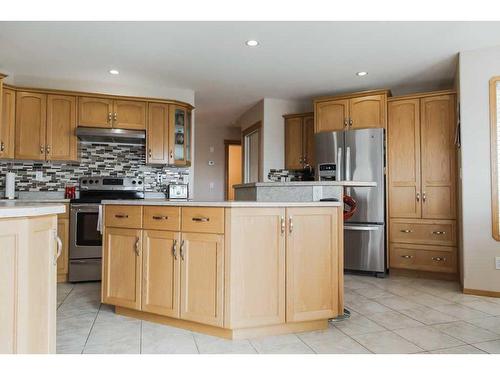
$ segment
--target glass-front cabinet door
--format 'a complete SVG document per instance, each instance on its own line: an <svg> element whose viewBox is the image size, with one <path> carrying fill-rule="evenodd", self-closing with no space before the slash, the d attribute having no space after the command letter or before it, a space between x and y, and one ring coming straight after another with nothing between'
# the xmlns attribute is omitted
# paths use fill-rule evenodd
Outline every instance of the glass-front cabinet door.
<svg viewBox="0 0 500 375"><path fill-rule="evenodd" d="M173 105L171 110L170 133L170 139L169 162L171 165L184 166L190 165L191 153L190 141L191 135L191 116L190 111L183 107Z"/></svg>

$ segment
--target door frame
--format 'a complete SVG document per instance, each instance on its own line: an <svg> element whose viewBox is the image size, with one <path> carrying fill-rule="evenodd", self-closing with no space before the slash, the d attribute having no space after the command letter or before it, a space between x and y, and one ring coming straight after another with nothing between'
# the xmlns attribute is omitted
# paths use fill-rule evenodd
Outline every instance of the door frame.
<svg viewBox="0 0 500 375"><path fill-rule="evenodd" d="M259 154L258 177L258 181L262 181L263 178L262 173L262 165L263 161L262 154L263 147L262 143L263 139L262 130L262 121L258 121L242 131L241 139L242 151L242 182L245 183L245 164L246 156L245 141L245 137L254 132L259 130L259 149L258 154Z"/></svg>
<svg viewBox="0 0 500 375"><path fill-rule="evenodd" d="M224 172L224 199L227 200L228 196L228 179L229 175L228 171L229 163L229 146L232 145L238 145L242 146L242 139L238 140L229 140L225 139L224 142L225 155ZM243 147L242 147L241 152L242 160L243 158ZM242 168L242 170L242 183L243 181L243 174L244 172Z"/></svg>

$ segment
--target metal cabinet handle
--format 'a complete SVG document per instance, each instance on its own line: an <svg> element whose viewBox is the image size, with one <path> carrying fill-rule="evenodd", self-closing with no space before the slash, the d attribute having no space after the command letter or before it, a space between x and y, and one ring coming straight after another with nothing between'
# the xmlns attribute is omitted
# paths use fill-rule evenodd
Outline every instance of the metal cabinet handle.
<svg viewBox="0 0 500 375"><path fill-rule="evenodd" d="M140 239L138 236L135 244L135 252L138 257L140 254L139 245Z"/></svg>
<svg viewBox="0 0 500 375"><path fill-rule="evenodd" d="M40 145L40 153L43 154L44 154L44 146L42 145Z"/></svg>
<svg viewBox="0 0 500 375"><path fill-rule="evenodd" d="M170 159L173 159L173 152L174 151L170 150Z"/></svg>
<svg viewBox="0 0 500 375"><path fill-rule="evenodd" d="M49 154L51 149L50 145L47 145L46 148L46 153Z"/></svg>
<svg viewBox="0 0 500 375"><path fill-rule="evenodd" d="M419 202L420 200L420 194L418 191L416 194L416 201Z"/></svg>
<svg viewBox="0 0 500 375"><path fill-rule="evenodd" d="M347 127L348 125L348 119L346 118L344 118L344 127Z"/></svg>
<svg viewBox="0 0 500 375"><path fill-rule="evenodd" d="M414 231L412 230L406 229L404 230L400 230L400 232L405 233L411 233Z"/></svg>
<svg viewBox="0 0 500 375"><path fill-rule="evenodd" d="M433 257L431 258L433 261L442 262L446 261L446 258L444 257Z"/></svg>
<svg viewBox="0 0 500 375"><path fill-rule="evenodd" d="M4 151L5 149L5 145L3 141L1 141L0 144L0 151Z"/></svg>
<svg viewBox="0 0 500 375"><path fill-rule="evenodd" d="M423 202L426 202L426 194L427 193L423 192L422 197Z"/></svg>
<svg viewBox="0 0 500 375"><path fill-rule="evenodd" d="M175 260L177 260L177 253L176 251L177 241L175 238L173 241L172 251L174 259Z"/></svg>
<svg viewBox="0 0 500 375"><path fill-rule="evenodd" d="M148 155L150 159L152 156L152 152L150 148L148 150Z"/></svg>
<svg viewBox="0 0 500 375"><path fill-rule="evenodd" d="M414 257L411 255L401 255L401 257L405 259L410 259Z"/></svg>
<svg viewBox="0 0 500 375"><path fill-rule="evenodd" d="M192 221L199 222L209 222L210 219L207 217L194 217L193 216Z"/></svg>
<svg viewBox="0 0 500 375"><path fill-rule="evenodd" d="M181 242L180 248L180 252L181 260L184 261L184 246L185 242L183 239Z"/></svg>
<svg viewBox="0 0 500 375"><path fill-rule="evenodd" d="M349 126L352 126L353 125L353 121L352 118L349 118Z"/></svg>
<svg viewBox="0 0 500 375"><path fill-rule="evenodd" d="M114 112L113 117L113 121L115 121L116 123L117 119L117 112Z"/></svg>
<svg viewBox="0 0 500 375"><path fill-rule="evenodd" d="M432 234L439 235L443 235L447 233L444 231L433 231Z"/></svg>
<svg viewBox="0 0 500 375"><path fill-rule="evenodd" d="M108 122L109 123L110 123L112 119L112 114L110 111L108 114L108 120L107 118Z"/></svg>
<svg viewBox="0 0 500 375"><path fill-rule="evenodd" d="M114 216L117 218L128 218L128 215L124 214L115 214Z"/></svg>
<svg viewBox="0 0 500 375"><path fill-rule="evenodd" d="M283 235L285 232L285 220L284 216L281 216L281 234Z"/></svg>
<svg viewBox="0 0 500 375"><path fill-rule="evenodd" d="M289 218L289 233L291 234L293 231L293 219L291 215Z"/></svg>
<svg viewBox="0 0 500 375"><path fill-rule="evenodd" d="M56 240L57 246L57 251L56 255L54 259L54 265L58 264L57 263L58 258L61 256L62 252L62 246L63 248L62 242L60 238L57 234L57 230L55 228L54 230L54 235Z"/></svg>
<svg viewBox="0 0 500 375"><path fill-rule="evenodd" d="M155 220L167 220L168 218L168 216L153 216L151 217Z"/></svg>

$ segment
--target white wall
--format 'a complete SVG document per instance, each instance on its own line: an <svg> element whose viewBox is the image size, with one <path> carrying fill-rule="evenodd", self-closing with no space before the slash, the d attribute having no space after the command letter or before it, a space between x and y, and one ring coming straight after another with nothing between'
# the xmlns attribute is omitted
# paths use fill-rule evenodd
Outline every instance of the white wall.
<svg viewBox="0 0 500 375"><path fill-rule="evenodd" d="M241 140L241 129L233 127L208 127L198 124L195 135L195 141L196 147L194 150L195 155L194 172L194 192L193 197L197 200L206 200L211 201L224 200L225 166L225 151L224 140ZM208 166L210 160L215 162L215 166ZM210 183L213 183L213 189L210 188ZM213 146L213 152L210 151Z"/></svg>
<svg viewBox="0 0 500 375"><path fill-rule="evenodd" d="M460 52L459 76L460 98L461 130L462 147L461 151L462 179L461 183L462 197L463 277L464 288L500 292L500 270L495 270L494 256L500 256L500 242L495 241L492 237L491 200L489 101L489 78L500 75L500 47L494 48Z"/></svg>

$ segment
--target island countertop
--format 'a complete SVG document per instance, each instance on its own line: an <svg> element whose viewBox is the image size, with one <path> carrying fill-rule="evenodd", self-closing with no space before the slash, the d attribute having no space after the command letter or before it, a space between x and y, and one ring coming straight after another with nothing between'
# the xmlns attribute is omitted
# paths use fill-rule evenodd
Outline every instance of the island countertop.
<svg viewBox="0 0 500 375"><path fill-rule="evenodd" d="M0 202L0 219L6 218L27 217L31 217L49 215L54 215L64 213L66 208L65 208L64 204L56 203L39 203L18 201L10 201L4 200Z"/></svg>
<svg viewBox="0 0 500 375"><path fill-rule="evenodd" d="M103 200L100 204L107 205L136 205L171 206L183 206L206 207L228 207L226 208L235 207L336 207L341 206L341 202L325 201L320 202L316 201L306 202L274 202L252 201L204 201L182 200L154 199L137 199L135 200Z"/></svg>
<svg viewBox="0 0 500 375"><path fill-rule="evenodd" d="M370 181L300 181L278 182L255 182L232 185L235 189L240 188L265 187L283 187L306 186L334 186L357 187L376 187L378 183Z"/></svg>

